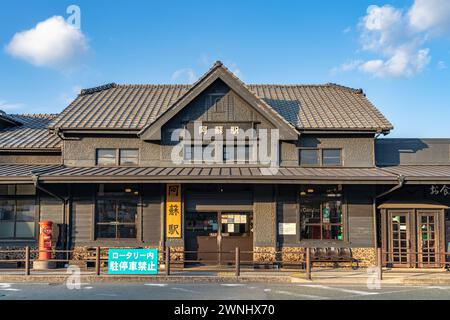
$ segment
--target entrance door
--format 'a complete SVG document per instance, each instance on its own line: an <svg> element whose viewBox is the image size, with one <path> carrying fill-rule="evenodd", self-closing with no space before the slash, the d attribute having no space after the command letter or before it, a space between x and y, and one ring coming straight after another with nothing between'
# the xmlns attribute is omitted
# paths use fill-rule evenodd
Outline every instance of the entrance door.
<svg viewBox="0 0 450 320"><path fill-rule="evenodd" d="M438 222L438 212L428 211L418 211L417 216L418 245L418 259L419 267L434 267L438 266L440 261L439 250L439 229L437 228Z"/></svg>
<svg viewBox="0 0 450 320"><path fill-rule="evenodd" d="M409 267L411 262L411 241L410 218L410 211L389 211L388 219L389 245L388 251L389 251L390 260L394 267Z"/></svg>
<svg viewBox="0 0 450 320"><path fill-rule="evenodd" d="M188 260L187 264L215 264L219 262L218 247L218 237L219 233L218 216L217 212L192 212L186 214L186 219L185 232L186 236L185 243L185 247L187 252L185 255L185 260Z"/></svg>
<svg viewBox="0 0 450 320"><path fill-rule="evenodd" d="M221 257L221 264L232 264L235 260L235 251L236 247L239 247L241 252L240 258L243 263L252 261L253 257L251 251L253 251L253 227L252 214L247 212L223 212L221 215L221 228L220 247L222 252Z"/></svg>
<svg viewBox="0 0 450 320"><path fill-rule="evenodd" d="M185 243L186 252L185 257L187 264L193 263L205 265L206 264L233 264L235 260L235 247L241 248L241 262L252 261L252 254L247 252L253 250L253 230L252 214L248 212L190 212L186 214L186 221L185 232L186 236Z"/></svg>

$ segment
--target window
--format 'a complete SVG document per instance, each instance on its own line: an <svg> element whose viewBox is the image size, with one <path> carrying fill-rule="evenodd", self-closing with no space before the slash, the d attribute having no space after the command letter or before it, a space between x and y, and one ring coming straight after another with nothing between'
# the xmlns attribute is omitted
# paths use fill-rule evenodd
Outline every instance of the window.
<svg viewBox="0 0 450 320"><path fill-rule="evenodd" d="M300 194L300 212L301 234L301 238L307 240L343 240L343 224L342 201L341 186L312 186L303 188Z"/></svg>
<svg viewBox="0 0 450 320"><path fill-rule="evenodd" d="M222 234L233 235L249 235L252 230L251 219L251 215L244 213L228 213L221 215L221 230Z"/></svg>
<svg viewBox="0 0 450 320"><path fill-rule="evenodd" d="M136 225L138 213L139 192L137 186L129 185L108 185L100 185L97 198L96 207L96 237L102 239L135 239L137 236L137 229Z"/></svg>
<svg viewBox="0 0 450 320"><path fill-rule="evenodd" d="M116 150L114 149L97 149L97 165L106 166L112 166L116 165Z"/></svg>
<svg viewBox="0 0 450 320"><path fill-rule="evenodd" d="M20 239L33 238L35 235L35 199L0 199L0 239Z"/></svg>
<svg viewBox="0 0 450 320"><path fill-rule="evenodd" d="M129 166L138 165L139 159L139 154L138 149L120 149L120 165L123 166Z"/></svg>
<svg viewBox="0 0 450 320"><path fill-rule="evenodd" d="M327 166L341 166L342 164L341 149L299 149L300 166L316 166L320 165Z"/></svg>
<svg viewBox="0 0 450 320"><path fill-rule="evenodd" d="M102 166L114 166L118 165L123 166L131 166L139 164L139 149L96 149L96 161L97 165Z"/></svg>
<svg viewBox="0 0 450 320"><path fill-rule="evenodd" d="M337 166L341 165L341 150L339 149L323 149L322 152L322 161L323 165L333 166Z"/></svg>
<svg viewBox="0 0 450 320"><path fill-rule="evenodd" d="M319 165L319 154L318 149L300 149L299 154L300 152L300 165Z"/></svg>
<svg viewBox="0 0 450 320"><path fill-rule="evenodd" d="M224 145L223 154L223 160L226 162L241 162L248 163L250 160L250 146L248 145L240 145L228 146Z"/></svg>

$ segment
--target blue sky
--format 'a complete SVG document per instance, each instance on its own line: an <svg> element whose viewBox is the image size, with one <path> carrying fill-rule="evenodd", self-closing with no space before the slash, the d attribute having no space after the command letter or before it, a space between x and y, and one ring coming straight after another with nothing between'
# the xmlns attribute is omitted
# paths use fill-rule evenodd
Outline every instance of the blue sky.
<svg viewBox="0 0 450 320"><path fill-rule="evenodd" d="M92 87L111 82L124 83L187 83L200 76L216 60L221 60L246 83L322 83L333 82L356 88L363 88L368 97L396 127L389 137L450 137L450 8L448 0L368 1L363 0L259 1L99 1L26 1L14 0L0 4L0 108L10 113L59 113L81 88ZM71 15L66 12L68 5L77 5L81 11L81 29L74 31L65 29L64 23ZM37 23L43 23L40 34L35 33ZM44 50L39 46L49 41ZM59 21L55 16L63 16ZM30 30L28 34L19 33Z"/></svg>

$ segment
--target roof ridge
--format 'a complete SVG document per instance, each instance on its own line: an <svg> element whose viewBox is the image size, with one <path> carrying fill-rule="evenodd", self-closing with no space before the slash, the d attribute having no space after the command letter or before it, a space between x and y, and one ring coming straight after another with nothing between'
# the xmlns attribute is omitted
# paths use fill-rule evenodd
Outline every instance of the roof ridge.
<svg viewBox="0 0 450 320"><path fill-rule="evenodd" d="M55 117L59 115L58 113L24 113L20 114L10 114L10 116L27 117L29 117L41 119L50 119Z"/></svg>

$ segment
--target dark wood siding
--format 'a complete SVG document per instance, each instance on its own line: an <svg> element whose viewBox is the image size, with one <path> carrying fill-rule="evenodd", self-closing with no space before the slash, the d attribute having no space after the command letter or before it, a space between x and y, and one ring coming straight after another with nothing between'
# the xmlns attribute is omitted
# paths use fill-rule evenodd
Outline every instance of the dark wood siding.
<svg viewBox="0 0 450 320"><path fill-rule="evenodd" d="M352 247L374 247L375 245L374 235L373 200L373 188L369 186L348 186L344 188L347 201L347 208L348 232L349 242Z"/></svg>
<svg viewBox="0 0 450 320"><path fill-rule="evenodd" d="M94 185L75 185L72 190L72 205L71 220L72 230L71 235L73 244L93 242L93 229L94 197L95 190Z"/></svg>
<svg viewBox="0 0 450 320"><path fill-rule="evenodd" d="M162 194L163 191L161 185L142 185L142 234L143 242L147 245L156 246L160 245L162 240L161 236L162 222L162 206L164 202Z"/></svg>
<svg viewBox="0 0 450 320"><path fill-rule="evenodd" d="M296 246L299 244L298 227L298 214L299 210L298 201L298 186L278 186L277 207L277 227L278 241L279 245L284 246ZM278 226L279 223L297 223L297 235L280 235L278 231L279 227Z"/></svg>

